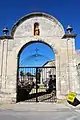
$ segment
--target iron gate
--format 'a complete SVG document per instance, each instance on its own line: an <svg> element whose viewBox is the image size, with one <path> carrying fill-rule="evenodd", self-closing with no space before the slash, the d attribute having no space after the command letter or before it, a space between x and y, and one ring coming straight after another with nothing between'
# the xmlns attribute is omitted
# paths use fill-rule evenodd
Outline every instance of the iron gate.
<svg viewBox="0 0 80 120"><path fill-rule="evenodd" d="M51 67L47 66L49 67L19 67L18 72L17 90L17 99L18 103L20 101L28 101L43 102L41 101L50 102L55 102L56 100L56 71L55 66Z"/></svg>

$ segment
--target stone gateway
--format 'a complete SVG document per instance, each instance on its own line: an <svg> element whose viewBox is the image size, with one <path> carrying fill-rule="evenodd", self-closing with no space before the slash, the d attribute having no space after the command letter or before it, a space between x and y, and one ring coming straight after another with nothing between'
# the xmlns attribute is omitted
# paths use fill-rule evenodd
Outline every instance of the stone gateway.
<svg viewBox="0 0 80 120"><path fill-rule="evenodd" d="M78 62L80 59L77 59L79 55L76 53L75 46L75 40L76 34L72 34L71 31L72 30L69 25L67 31L67 33L65 33L64 29L60 22L55 18L47 14L43 13L35 12L37 13L32 13L23 17L17 21L14 25L11 30L11 35L8 35L4 34L4 36L0 36L0 103L16 103L17 101L17 82L18 76L17 78L18 70L18 60L19 54L22 49L25 45L32 43L30 42L34 42L38 41L46 44L50 46L54 52L55 53L55 57L56 75L56 94L57 100L61 99L62 100L66 99L66 95L67 95L69 91L76 92L79 88L80 87L77 66L80 63ZM4 28L4 33L9 31L6 31Z"/></svg>

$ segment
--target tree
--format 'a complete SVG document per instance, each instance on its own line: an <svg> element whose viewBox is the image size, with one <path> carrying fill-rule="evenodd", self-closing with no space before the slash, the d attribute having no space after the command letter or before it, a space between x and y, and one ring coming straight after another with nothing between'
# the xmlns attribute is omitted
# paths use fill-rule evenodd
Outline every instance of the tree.
<svg viewBox="0 0 80 120"><path fill-rule="evenodd" d="M24 72L22 71L20 71L21 81L24 79Z"/></svg>

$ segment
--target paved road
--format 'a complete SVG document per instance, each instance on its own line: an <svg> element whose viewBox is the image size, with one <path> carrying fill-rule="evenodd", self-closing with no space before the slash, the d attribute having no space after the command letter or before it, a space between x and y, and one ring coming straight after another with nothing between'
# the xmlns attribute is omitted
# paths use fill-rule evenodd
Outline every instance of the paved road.
<svg viewBox="0 0 80 120"><path fill-rule="evenodd" d="M8 105L4 107L1 106L0 109L0 120L80 120L80 113L78 112L76 112L76 110L72 108L67 107L67 106L62 105L44 104L19 104L21 105L16 105L8 106Z"/></svg>

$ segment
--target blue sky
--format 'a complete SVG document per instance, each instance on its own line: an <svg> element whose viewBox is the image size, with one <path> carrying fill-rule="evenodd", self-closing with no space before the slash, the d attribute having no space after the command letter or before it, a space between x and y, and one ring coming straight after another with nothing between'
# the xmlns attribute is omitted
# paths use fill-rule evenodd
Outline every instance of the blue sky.
<svg viewBox="0 0 80 120"><path fill-rule="evenodd" d="M67 25L70 24L73 28L73 32L76 33L77 33L76 42L76 48L79 49L80 49L80 0L0 0L0 35L4 34L2 33L2 29L6 26L10 29L9 30L11 29L13 25L18 19L27 14L33 12L37 11L48 13L52 15L58 19L63 25L65 30L66 30Z"/></svg>
<svg viewBox="0 0 80 120"><path fill-rule="evenodd" d="M22 52L21 51L19 66L23 66L21 67L28 66L42 66L48 61L55 59L55 56L53 50L48 46L42 43L40 43L36 42L36 43L31 44L24 48Z"/></svg>
<svg viewBox="0 0 80 120"><path fill-rule="evenodd" d="M10 30L16 21L25 15L30 13L33 12L44 12L50 14L58 19L62 24L65 30L66 30L66 29L68 25L68 24L72 26L73 28L73 33L77 33L76 42L76 49L80 49L80 0L7 0L3 1L5 0L0 0L0 35L3 35L2 31L5 26L7 26L9 29Z"/></svg>

